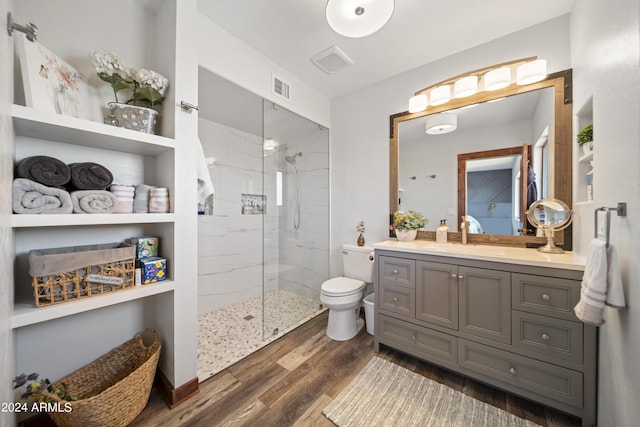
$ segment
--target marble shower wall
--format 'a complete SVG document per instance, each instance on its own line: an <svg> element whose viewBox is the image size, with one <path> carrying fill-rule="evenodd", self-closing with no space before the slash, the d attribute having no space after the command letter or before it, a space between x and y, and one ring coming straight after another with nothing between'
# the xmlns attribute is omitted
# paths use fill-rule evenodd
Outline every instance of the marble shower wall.
<svg viewBox="0 0 640 427"><path fill-rule="evenodd" d="M267 217L260 214L243 214L243 195L253 195L256 201L263 195L262 150L262 137L254 135L210 121L199 119L199 135L206 157L215 158L215 163L208 166L215 190L213 202L213 215L198 216L198 316L244 300L262 295L263 255L263 218L266 223L275 222L266 218L273 212L272 206L273 196L266 194ZM277 247L268 252L278 254ZM268 244L273 242L277 244L277 240L269 239ZM249 206L245 199L245 207Z"/></svg>

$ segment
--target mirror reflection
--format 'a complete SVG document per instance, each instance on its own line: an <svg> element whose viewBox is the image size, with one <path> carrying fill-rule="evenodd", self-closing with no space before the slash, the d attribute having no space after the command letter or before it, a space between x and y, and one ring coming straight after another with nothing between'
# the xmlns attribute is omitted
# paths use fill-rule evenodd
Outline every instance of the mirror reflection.
<svg viewBox="0 0 640 427"><path fill-rule="evenodd" d="M525 211L535 200L553 196L553 178L549 171L553 170L554 132L554 87L548 87L506 97L502 99L447 111L456 116L456 129L447 133L428 134L426 122L433 115L400 122L398 126L398 210L414 210L423 212L430 221L427 230L434 230L443 218L452 231L458 231L461 215L468 215L475 226L468 232L495 235L516 236L528 233Z"/></svg>

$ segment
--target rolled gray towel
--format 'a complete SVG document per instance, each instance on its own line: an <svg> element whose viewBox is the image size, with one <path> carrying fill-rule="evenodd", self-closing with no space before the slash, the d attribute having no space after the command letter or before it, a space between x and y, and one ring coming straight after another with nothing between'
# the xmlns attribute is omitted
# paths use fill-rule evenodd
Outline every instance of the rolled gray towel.
<svg viewBox="0 0 640 427"><path fill-rule="evenodd" d="M73 204L73 212L83 214L105 214L115 212L118 206L117 199L114 194L109 191L99 190L80 190L69 193Z"/></svg>
<svg viewBox="0 0 640 427"><path fill-rule="evenodd" d="M63 214L72 213L73 209L71 198L68 192L58 188L48 187L37 182L23 178L18 178L13 181L12 190L13 211L18 214Z"/></svg>
<svg viewBox="0 0 640 427"><path fill-rule="evenodd" d="M69 186L74 190L105 190L113 183L113 175L107 168L99 164L91 162L83 162L69 164L71 175Z"/></svg>
<svg viewBox="0 0 640 427"><path fill-rule="evenodd" d="M49 187L62 187L70 181L71 175L70 167L63 162L55 158L47 156L32 156L23 159L17 163L15 172L16 177L28 179L39 183Z"/></svg>

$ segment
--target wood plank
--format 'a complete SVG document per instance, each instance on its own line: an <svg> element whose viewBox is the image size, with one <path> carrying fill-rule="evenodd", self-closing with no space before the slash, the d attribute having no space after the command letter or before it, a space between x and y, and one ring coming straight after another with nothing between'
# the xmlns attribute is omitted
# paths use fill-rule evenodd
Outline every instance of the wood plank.
<svg viewBox="0 0 640 427"><path fill-rule="evenodd" d="M465 379L462 391L463 393L483 402L504 410L506 409L506 393L502 391L476 381L469 379Z"/></svg>
<svg viewBox="0 0 640 427"><path fill-rule="evenodd" d="M286 370L292 371L318 352L323 345L330 341L330 339L326 334L325 329L324 329L315 335L290 352L278 359L277 363L284 367Z"/></svg>
<svg viewBox="0 0 640 427"><path fill-rule="evenodd" d="M287 425L291 424L301 417L307 410L323 393L328 388L353 369L354 362L361 358L366 357L372 350L373 338L363 330L360 334L350 341L342 342L333 341L325 347L327 352L318 353L291 373L287 378L284 390L279 387L261 396L261 400L270 407L269 411L253 421L255 425Z"/></svg>
<svg viewBox="0 0 640 427"><path fill-rule="evenodd" d="M325 417L322 413L323 409L331 403L333 399L325 393L316 400L312 406L306 411L293 423L292 427L335 427L334 423Z"/></svg>
<svg viewBox="0 0 640 427"><path fill-rule="evenodd" d="M547 420L544 407L516 396L507 393L506 398L506 405L505 410L510 413L524 419L532 421L544 427L547 427Z"/></svg>

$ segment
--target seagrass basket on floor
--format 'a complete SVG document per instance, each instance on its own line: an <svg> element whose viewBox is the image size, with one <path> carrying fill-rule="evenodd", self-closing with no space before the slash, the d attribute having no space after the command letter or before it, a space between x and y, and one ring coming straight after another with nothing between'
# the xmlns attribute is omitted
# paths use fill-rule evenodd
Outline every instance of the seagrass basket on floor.
<svg viewBox="0 0 640 427"><path fill-rule="evenodd" d="M78 400L67 402L52 394L47 394L51 399L63 405L70 403L73 409L68 412L50 412L49 415L58 427L118 427L128 425L139 415L147 404L153 383L161 347L159 336L155 330L148 329L90 363L57 382L55 386L59 388L64 384L68 393Z"/></svg>

